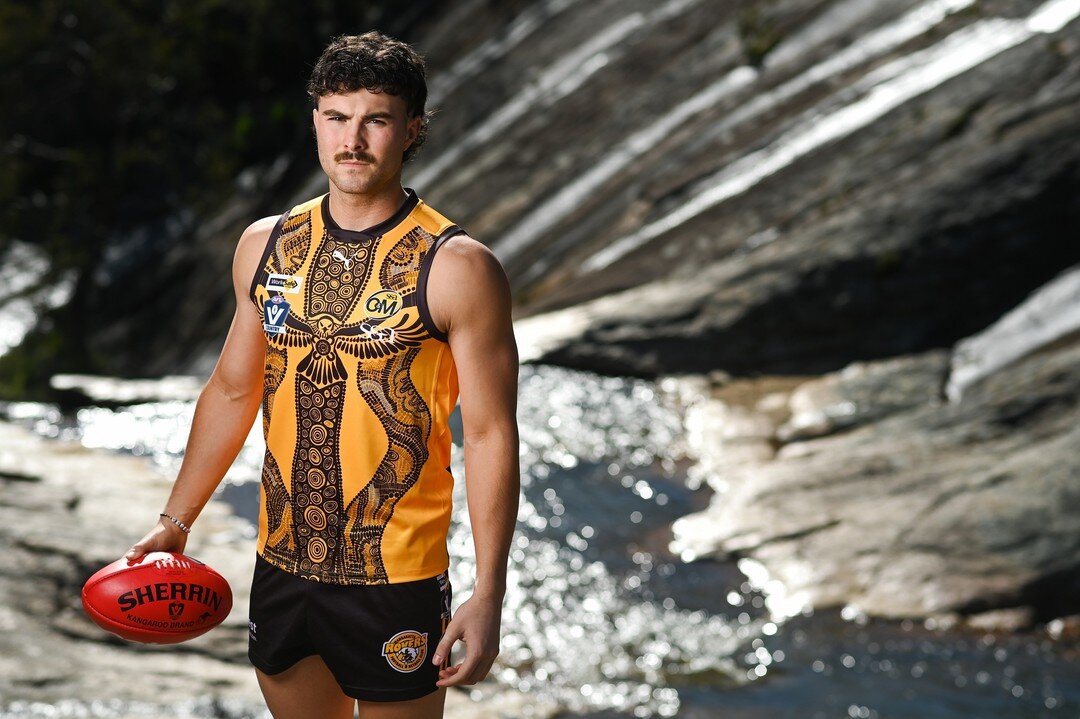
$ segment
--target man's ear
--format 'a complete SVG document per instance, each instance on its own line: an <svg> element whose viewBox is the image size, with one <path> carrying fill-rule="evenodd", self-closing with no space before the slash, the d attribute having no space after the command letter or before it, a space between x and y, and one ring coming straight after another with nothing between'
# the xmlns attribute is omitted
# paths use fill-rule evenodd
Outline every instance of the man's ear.
<svg viewBox="0 0 1080 719"><path fill-rule="evenodd" d="M422 116L417 116L410 119L407 126L407 133L405 147L406 149L412 145L419 135L422 125Z"/></svg>

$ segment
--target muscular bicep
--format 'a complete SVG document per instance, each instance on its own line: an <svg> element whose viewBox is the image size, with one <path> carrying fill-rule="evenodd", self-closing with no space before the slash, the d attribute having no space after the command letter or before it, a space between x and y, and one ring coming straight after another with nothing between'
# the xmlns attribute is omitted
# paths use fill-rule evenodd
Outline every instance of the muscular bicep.
<svg viewBox="0 0 1080 719"><path fill-rule="evenodd" d="M516 433L518 355L511 318L511 301L509 283L502 266L487 247L469 237L454 237L437 255L431 271L432 302L441 306L447 327L448 340L457 366L463 432L466 443L484 438L494 433Z"/></svg>
<svg viewBox="0 0 1080 719"><path fill-rule="evenodd" d="M250 282L255 273L276 218L270 217L252 224L242 235L234 254L232 269L232 281L235 303L233 319L219 358L210 380L216 383L229 395L236 396L261 393L266 343L260 315L249 295Z"/></svg>

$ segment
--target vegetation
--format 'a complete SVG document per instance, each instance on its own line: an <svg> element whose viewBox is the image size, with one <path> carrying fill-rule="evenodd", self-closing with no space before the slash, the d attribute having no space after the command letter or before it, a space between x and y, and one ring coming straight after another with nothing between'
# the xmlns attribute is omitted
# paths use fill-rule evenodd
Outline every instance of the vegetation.
<svg viewBox="0 0 1080 719"><path fill-rule="evenodd" d="M756 67L761 67L767 54L781 41L781 33L775 21L757 4L752 4L742 9L739 13L737 20L738 33L742 40L747 63Z"/></svg>
<svg viewBox="0 0 1080 719"><path fill-rule="evenodd" d="M26 2L0 0L0 154L0 264L13 238L35 243L45 249L51 260L47 285L74 267L78 277L72 302L45 315L21 347L0 358L0 397L38 396L54 371L96 371L102 364L87 352L88 313L101 290L93 278L111 244L153 233L169 218L203 216L229 194L240 170L268 165L282 151L310 141L304 85L311 65L331 36L373 28L386 15L377 0L296 2L263 0L90 0Z"/></svg>

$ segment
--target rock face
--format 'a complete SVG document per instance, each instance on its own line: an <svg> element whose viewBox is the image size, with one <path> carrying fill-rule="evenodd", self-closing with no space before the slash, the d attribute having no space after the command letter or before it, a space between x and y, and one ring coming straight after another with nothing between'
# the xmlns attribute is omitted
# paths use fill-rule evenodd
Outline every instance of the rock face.
<svg viewBox="0 0 1080 719"><path fill-rule="evenodd" d="M0 698L0 714L16 702L104 701L145 706L131 716L176 715L176 707L200 708L192 699L202 697L204 711L215 702L232 706L230 716L256 716L264 709L253 672L246 664L247 594L254 565L254 542L242 534L242 520L229 515L227 506L212 502L203 513L185 551L223 573L235 593L233 610L221 626L191 641L167 647L129 643L101 630L84 615L81 605L81 585L96 570L119 557L151 527L169 492L169 481L153 472L145 460L83 449L78 444L49 442L18 426L0 423L0 548L4 568L0 574Z"/></svg>
<svg viewBox="0 0 1080 719"><path fill-rule="evenodd" d="M852 364L837 373L799 383L792 389L763 394L738 381L715 388L689 414L698 431L694 438L718 491L707 511L678 520L674 545L687 558L720 554L751 558L762 565L792 608L851 604L869 614L894 617L951 613L970 614L1019 606L1029 621L1080 612L1080 481L1080 340L1074 337L1011 364L969 388L960 402L950 403L941 397L949 366L949 353L937 350L894 360ZM1016 614L985 615L984 624L1016 623Z"/></svg>
<svg viewBox="0 0 1080 719"><path fill-rule="evenodd" d="M960 401L965 389L1012 362L1044 347L1062 341L1066 341L1080 333L1080 265L1067 271L1044 287L1022 304L1005 315L987 331L959 343L953 353L946 394L951 401Z"/></svg>
<svg viewBox="0 0 1080 719"><path fill-rule="evenodd" d="M821 373L858 361L946 347L990 324L1034 289L1080 259L1080 207L1075 189L1080 182L1080 24L1075 5L953 1L917 3L811 2L760 3L742 11L727 3L620 4L621 15L592 18L584 4L572 5L546 27L570 29L545 45L530 35L499 62L537 79L509 100L485 91L484 72L447 100L443 122L453 127L462 104L479 120L432 142L427 160L411 176L433 204L456 214L467 230L490 244L507 268L531 332L546 338L537 360L597 370L650 376L667 372ZM776 43L760 58L752 51L766 36ZM568 62L589 47L594 61ZM443 165L443 157L461 157L461 164Z"/></svg>
<svg viewBox="0 0 1080 719"><path fill-rule="evenodd" d="M510 274L518 318L535 317L540 326L556 325L558 308L586 313L588 319L546 342L541 360L607 372L643 375L721 369L739 374L832 371L856 361L944 347L988 325L1062 269L1080 261L1080 209L1075 188L1080 180L1080 25L1073 2L793 0L737 4L690 0L607 4L537 1L530 3L466 3L432 11L404 28L429 61L430 107L438 111L427 145L404 172L403 182L494 250ZM238 195L214 218L195 223L197 236L173 239L153 269L116 290L124 296L122 317L105 314L95 335L98 354L115 362L114 374L206 373L212 366L232 312L228 268L239 231L256 217L326 190L313 154L291 160L289 173L258 178L258 196ZM184 322L162 322L176 310L163 286L184 288ZM151 343L133 354L132 336Z"/></svg>

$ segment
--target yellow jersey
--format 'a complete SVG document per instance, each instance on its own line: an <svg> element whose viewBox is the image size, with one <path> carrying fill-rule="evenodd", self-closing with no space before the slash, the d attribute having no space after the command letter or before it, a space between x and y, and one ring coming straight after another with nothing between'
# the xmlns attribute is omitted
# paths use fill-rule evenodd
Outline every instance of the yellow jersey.
<svg viewBox="0 0 1080 719"><path fill-rule="evenodd" d="M392 217L363 231L342 230L329 214L329 194L301 204L282 215L271 234L250 288L250 297L260 317L267 340L262 415L266 448L261 475L258 553L271 564L308 579L339 584L379 584L412 581L436 576L448 568L447 536L450 521L453 481L450 466L451 433L447 422L458 398L457 373L446 335L433 324L426 301L427 276L433 258L445 239L464 231L425 203L411 188L404 188L408 197Z"/></svg>

